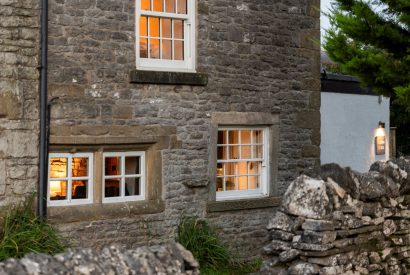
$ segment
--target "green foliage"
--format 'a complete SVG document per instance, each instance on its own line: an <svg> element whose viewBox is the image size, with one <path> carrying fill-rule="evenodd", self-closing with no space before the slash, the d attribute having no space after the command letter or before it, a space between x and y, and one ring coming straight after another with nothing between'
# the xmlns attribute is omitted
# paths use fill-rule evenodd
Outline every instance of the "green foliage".
<svg viewBox="0 0 410 275"><path fill-rule="evenodd" d="M34 196L23 202L9 211L4 219L4 222L1 234L0 247L0 260L4 260L11 257L21 258L26 254L31 252L38 253L55 254L63 251L64 247L61 242L60 238L52 227L37 217L32 208Z"/></svg>
<svg viewBox="0 0 410 275"><path fill-rule="evenodd" d="M342 72L359 77L364 86L371 87L378 94L391 97L391 104L392 113L391 126L398 126L398 143L400 143L400 128L406 129L410 127L410 0L336 0L328 16L332 27L326 32L324 44L324 48L331 59L339 64Z"/></svg>
<svg viewBox="0 0 410 275"><path fill-rule="evenodd" d="M196 217L183 217L180 222L178 229L178 234L177 239L186 249L190 250L199 263L201 270L201 274L217 275L242 274L248 274L257 271L262 263L258 260L250 263L245 263L239 260L230 250L227 244L222 242L213 228L211 228L207 222Z"/></svg>

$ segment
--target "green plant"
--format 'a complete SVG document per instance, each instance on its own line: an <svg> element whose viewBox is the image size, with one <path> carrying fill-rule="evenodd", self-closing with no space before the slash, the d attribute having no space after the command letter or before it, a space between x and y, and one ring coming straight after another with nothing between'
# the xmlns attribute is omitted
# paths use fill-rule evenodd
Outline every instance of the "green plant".
<svg viewBox="0 0 410 275"><path fill-rule="evenodd" d="M39 219L35 214L32 208L34 196L32 196L10 210L5 217L2 231L0 234L0 260L4 260L11 257L15 257L19 258L30 252L39 253L55 254L63 251L64 247L61 242L61 239L53 228L45 222Z"/></svg>
<svg viewBox="0 0 410 275"><path fill-rule="evenodd" d="M179 223L177 240L186 248L190 251L200 264L201 273L210 275L217 274L246 274L254 272L259 269L261 263L260 259L250 263L241 262L231 251L226 243L222 242L216 232L207 222L196 217L183 217Z"/></svg>

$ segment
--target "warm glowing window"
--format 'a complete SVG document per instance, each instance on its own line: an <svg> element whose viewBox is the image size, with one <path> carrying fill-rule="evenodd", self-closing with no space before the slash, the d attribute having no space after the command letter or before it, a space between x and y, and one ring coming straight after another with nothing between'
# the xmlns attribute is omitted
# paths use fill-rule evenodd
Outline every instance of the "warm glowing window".
<svg viewBox="0 0 410 275"><path fill-rule="evenodd" d="M218 132L217 147L217 170L216 192L217 199L234 199L240 197L251 197L267 195L268 167L268 128L239 128L219 128Z"/></svg>
<svg viewBox="0 0 410 275"><path fill-rule="evenodd" d="M194 14L195 0L136 0L136 46L137 68L142 69L167 71L165 70L186 71L194 71L195 49L195 24L194 26L195 18Z"/></svg>
<svg viewBox="0 0 410 275"><path fill-rule="evenodd" d="M104 166L103 173L103 202L113 202L137 200L143 200L145 197L145 152L111 152L109 153L104 153L103 158Z"/></svg>
<svg viewBox="0 0 410 275"><path fill-rule="evenodd" d="M50 154L49 159L49 172L48 197L49 205L60 205L73 204L92 203L92 163L93 161L92 154L88 153L70 154L63 153L61 154Z"/></svg>

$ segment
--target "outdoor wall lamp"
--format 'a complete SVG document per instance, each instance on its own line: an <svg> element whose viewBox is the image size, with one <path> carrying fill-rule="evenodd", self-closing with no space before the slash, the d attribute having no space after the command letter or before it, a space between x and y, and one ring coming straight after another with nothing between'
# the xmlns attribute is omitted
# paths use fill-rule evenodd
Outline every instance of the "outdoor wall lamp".
<svg viewBox="0 0 410 275"><path fill-rule="evenodd" d="M375 143L375 151L376 155L384 155L385 153L386 144L385 139L385 123L380 121L379 122L377 130L376 128Z"/></svg>

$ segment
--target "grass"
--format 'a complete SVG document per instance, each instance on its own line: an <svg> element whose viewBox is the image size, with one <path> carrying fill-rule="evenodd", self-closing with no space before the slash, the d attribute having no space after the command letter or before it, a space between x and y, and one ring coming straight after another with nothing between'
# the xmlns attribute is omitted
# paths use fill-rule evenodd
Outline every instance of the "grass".
<svg viewBox="0 0 410 275"><path fill-rule="evenodd" d="M59 236L53 228L45 222L38 218L32 208L34 196L32 196L10 210L4 219L3 229L0 233L0 260L4 260L8 258L20 258L29 253L44 253L52 255L63 251L64 247Z"/></svg>
<svg viewBox="0 0 410 275"><path fill-rule="evenodd" d="M196 217L183 217L180 222L178 229L178 242L179 242L192 253L199 263L201 271L201 274L216 275L247 274L257 271L260 267L262 261L258 260L248 263L238 260L239 258L233 254L226 243L222 242L214 229L204 220L199 219Z"/></svg>

